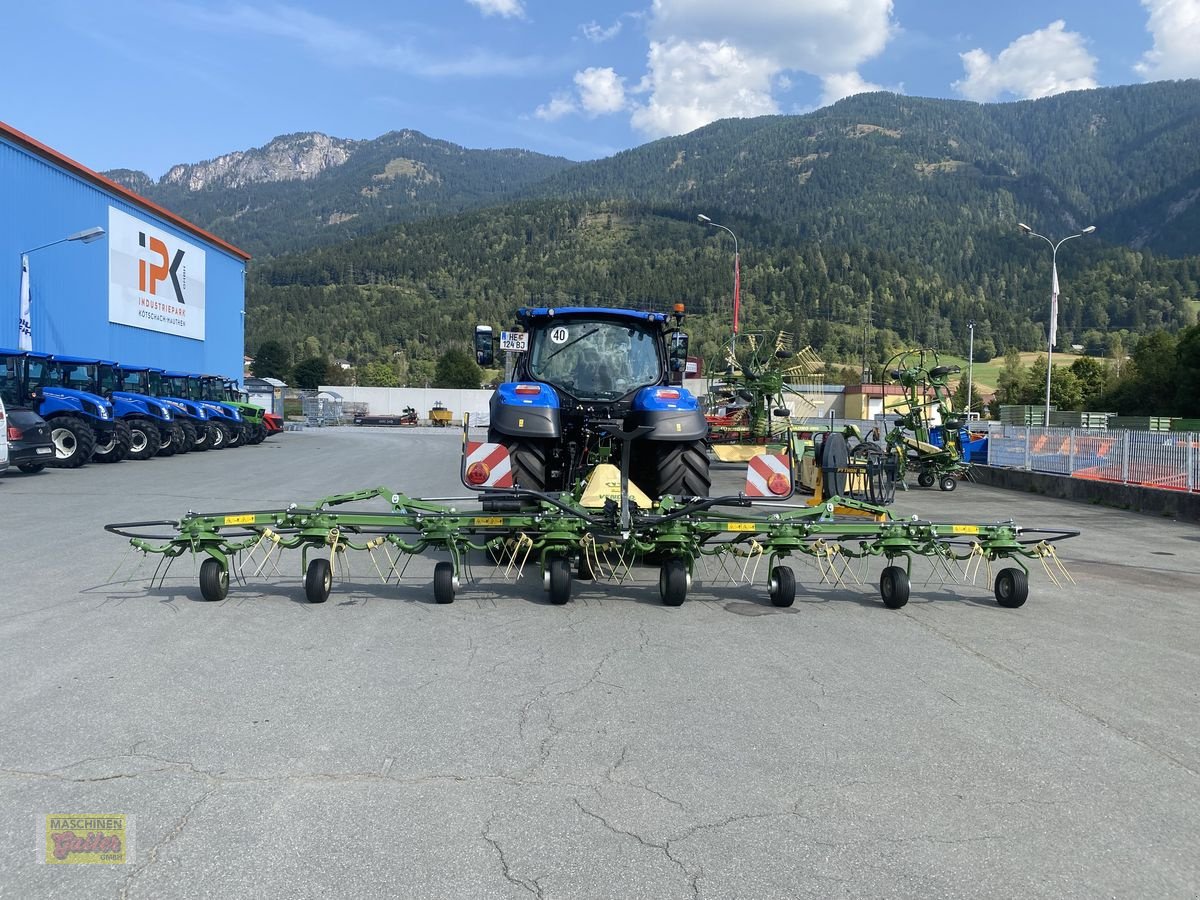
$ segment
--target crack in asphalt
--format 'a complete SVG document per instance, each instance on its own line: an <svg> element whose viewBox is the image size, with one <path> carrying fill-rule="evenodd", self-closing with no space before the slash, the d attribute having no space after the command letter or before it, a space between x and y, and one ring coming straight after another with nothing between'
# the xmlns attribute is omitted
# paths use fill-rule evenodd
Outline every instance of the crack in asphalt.
<svg viewBox="0 0 1200 900"><path fill-rule="evenodd" d="M485 824L481 834L483 838L491 847L496 854L499 860L503 877L512 884L523 888L539 900L544 896L542 887L538 878L527 880L516 876L513 872L502 847L497 839L492 836L491 829L499 814L494 814Z"/></svg>
<svg viewBox="0 0 1200 900"><path fill-rule="evenodd" d="M125 879L119 891L119 900L127 900L130 890L138 878L157 861L161 850L177 839L188 823L191 816L200 805L216 792L217 788L210 788L191 804L169 832L156 844L148 851L146 861L131 872Z"/></svg>

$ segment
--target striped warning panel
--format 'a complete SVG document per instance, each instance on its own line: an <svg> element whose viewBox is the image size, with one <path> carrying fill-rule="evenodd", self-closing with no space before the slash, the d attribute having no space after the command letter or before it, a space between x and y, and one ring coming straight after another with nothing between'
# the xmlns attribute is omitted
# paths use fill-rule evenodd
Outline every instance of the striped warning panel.
<svg viewBox="0 0 1200 900"><path fill-rule="evenodd" d="M748 464L745 494L749 497L781 497L789 495L792 489L790 468L787 455L782 454L763 454L750 459Z"/></svg>
<svg viewBox="0 0 1200 900"><path fill-rule="evenodd" d="M467 486L475 488L487 487L510 488L514 487L509 452L504 445L496 443L474 442L468 441L466 444L463 471L463 480Z"/></svg>

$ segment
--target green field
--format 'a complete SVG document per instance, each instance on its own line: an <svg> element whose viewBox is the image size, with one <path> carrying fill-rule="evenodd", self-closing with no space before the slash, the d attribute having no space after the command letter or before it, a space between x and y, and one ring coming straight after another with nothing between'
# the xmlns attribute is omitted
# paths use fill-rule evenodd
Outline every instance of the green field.
<svg viewBox="0 0 1200 900"><path fill-rule="evenodd" d="M982 394L988 394L995 391L1004 362L1003 356L999 356L986 363L975 363L972 371L973 387ZM1083 354L1055 351L1052 362L1056 366L1069 366ZM966 377L968 369L967 358L946 354L940 354L940 364L958 364L962 369L962 378ZM1040 356L1044 359L1045 352L1021 352L1020 356L1022 363L1027 366Z"/></svg>

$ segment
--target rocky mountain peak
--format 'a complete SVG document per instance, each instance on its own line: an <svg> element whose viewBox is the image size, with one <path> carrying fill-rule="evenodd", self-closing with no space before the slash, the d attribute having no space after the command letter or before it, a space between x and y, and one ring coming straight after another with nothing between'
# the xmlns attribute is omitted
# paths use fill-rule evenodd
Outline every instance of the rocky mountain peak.
<svg viewBox="0 0 1200 900"><path fill-rule="evenodd" d="M196 192L214 188L237 188L250 184L312 179L329 169L345 164L359 141L334 138L321 133L301 133L277 137L264 147L245 151L236 151L202 163L178 165L169 170L160 182L165 185L178 185L189 191Z"/></svg>

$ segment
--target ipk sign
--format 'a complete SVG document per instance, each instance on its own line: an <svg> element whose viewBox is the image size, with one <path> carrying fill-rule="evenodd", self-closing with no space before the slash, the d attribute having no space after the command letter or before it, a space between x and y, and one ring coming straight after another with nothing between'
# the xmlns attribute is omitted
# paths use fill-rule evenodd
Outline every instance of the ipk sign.
<svg viewBox="0 0 1200 900"><path fill-rule="evenodd" d="M173 234L109 206L109 322L200 340L205 339L205 251Z"/></svg>

